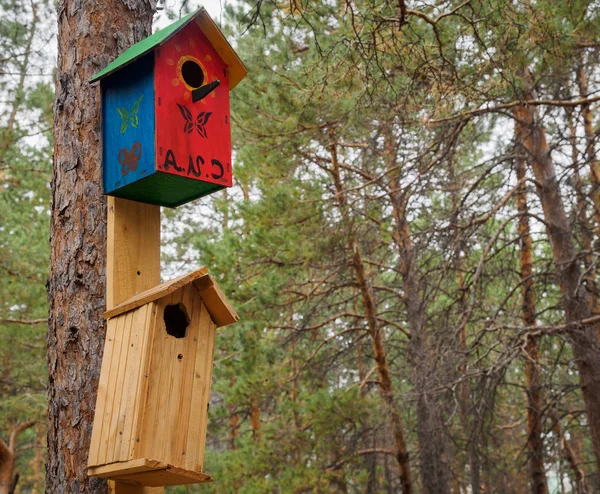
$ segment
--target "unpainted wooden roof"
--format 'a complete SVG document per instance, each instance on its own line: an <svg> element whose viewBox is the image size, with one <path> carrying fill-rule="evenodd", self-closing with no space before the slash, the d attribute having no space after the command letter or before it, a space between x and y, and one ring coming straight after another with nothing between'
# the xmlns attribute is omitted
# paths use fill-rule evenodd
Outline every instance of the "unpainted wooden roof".
<svg viewBox="0 0 600 494"><path fill-rule="evenodd" d="M134 296L104 313L104 318L109 319L147 304L164 297L189 284L193 284L217 327L221 327L238 321L239 317L226 299L223 293L216 282L209 274L206 268L203 267L195 271L161 284Z"/></svg>

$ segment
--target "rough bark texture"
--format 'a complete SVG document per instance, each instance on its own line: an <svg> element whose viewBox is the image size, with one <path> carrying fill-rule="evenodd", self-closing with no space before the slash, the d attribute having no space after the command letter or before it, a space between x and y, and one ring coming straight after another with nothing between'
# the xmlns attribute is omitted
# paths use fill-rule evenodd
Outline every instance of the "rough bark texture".
<svg viewBox="0 0 600 494"><path fill-rule="evenodd" d="M107 0L100 2L82 2L78 0L61 0L58 4L58 60L54 122L55 149L52 188L51 249L51 267L48 285L49 310L48 347L49 393L48 424L48 457L46 481L46 493L91 493L106 492L106 481L86 476L86 466L105 331L103 316L105 301L105 257L106 203L101 193L101 140L100 89L87 83L90 78L125 49L150 33L156 0Z"/></svg>
<svg viewBox="0 0 600 494"><path fill-rule="evenodd" d="M522 144L528 155L530 164L536 180L536 186L541 202L562 297L562 302L567 322L573 324L568 333L578 369L597 465L600 466L600 344L596 336L595 329L592 325L577 325L577 321L591 317L592 313L588 292L581 282L581 270L577 256L570 223L567 218L544 129L540 121L537 108L529 106L519 106L516 111L516 117L524 126L524 135Z"/></svg>
<svg viewBox="0 0 600 494"><path fill-rule="evenodd" d="M543 409L543 400L541 388L541 374L539 364L540 357L539 348L539 336L528 336L525 349L526 385L528 404L527 413L529 458L530 490L531 494L548 494L548 488L544 462L542 431ZM524 141L524 130L518 121L515 126L515 138L517 145L517 157L515 161L517 178L520 182L517 198L517 207L519 214L518 230L520 245L520 270L522 305L522 319L524 326L528 327L536 325L536 320L532 244L529 222L529 215L527 199L525 150L518 144Z"/></svg>
<svg viewBox="0 0 600 494"><path fill-rule="evenodd" d="M385 403L389 416L396 448L396 457L398 464L402 493L409 494L413 492L413 484L411 476L409 457L405 439L402 420L395 401L394 391L383 341L383 332L377 318L377 309L374 294L366 273L359 244L355 235L350 230L347 235L348 245L352 254L352 266L354 270L357 284L360 291L377 369L379 380L379 391ZM331 172L335 187L338 206L344 218L348 220L348 214L344 187L341 179L339 163L337 156L336 144L332 143L330 147L332 167Z"/></svg>
<svg viewBox="0 0 600 494"><path fill-rule="evenodd" d="M425 324L424 306L421 297L421 289L418 277L415 251L410 233L410 227L406 213L408 198L404 192L397 173L392 172L396 165L394 139L387 133L386 138L386 167L390 172L390 188L389 199L392 206L395 227L393 236L399 253L399 268L402 278L406 315L411 336L410 349L414 366L413 383L417 397L417 431L419 442L421 480L424 494L433 494L450 491L449 469L446 460L445 441L440 407L432 390L435 386L436 371Z"/></svg>

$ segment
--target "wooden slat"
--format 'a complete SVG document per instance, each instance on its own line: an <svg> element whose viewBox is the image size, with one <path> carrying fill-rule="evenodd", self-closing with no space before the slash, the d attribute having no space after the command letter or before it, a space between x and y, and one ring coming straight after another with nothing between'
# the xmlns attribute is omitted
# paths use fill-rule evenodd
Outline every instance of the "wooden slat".
<svg viewBox="0 0 600 494"><path fill-rule="evenodd" d="M116 322L116 326L113 341L113 353L108 374L107 392L105 396L104 412L102 417L101 436L98 455L98 464L103 464L107 463L108 448L108 444L110 440L110 428L113 410L113 405L117 391L115 384L116 383L122 348L123 329L125 325L125 318L119 318Z"/></svg>
<svg viewBox="0 0 600 494"><path fill-rule="evenodd" d="M194 373L194 384L191 397L192 405L195 411L194 416L190 418L188 435L189 435L188 446L189 456L186 460L186 468L196 471L202 471L202 465L205 445L202 439L206 434L206 430L210 385L206 372L207 364L207 359L212 359L212 352L210 348L211 337L210 332L215 329L207 310L204 304L202 304L199 327L200 327L199 338L199 343L196 355L196 363ZM212 360L210 360L210 367L212 367Z"/></svg>
<svg viewBox="0 0 600 494"><path fill-rule="evenodd" d="M143 405L147 390L148 379L147 375L152 349L152 338L155 325L156 303L151 303L146 306L147 308L143 331L143 337L141 345L141 356L139 364L138 378L133 407L131 423L131 430L128 435L129 439L127 446L127 455L126 459L130 460L134 458L134 453L141 424L143 412Z"/></svg>
<svg viewBox="0 0 600 494"><path fill-rule="evenodd" d="M178 464L178 459L181 452L174 451L174 435L185 432L179 430L178 414L181 401L180 390L180 384L182 376L182 362L177 360L177 355L182 353L182 344L185 339L178 339L166 334L166 328L164 332L166 336L166 345L162 351L163 355L162 364L169 370L165 375L169 377L161 383L162 391L161 398L164 398L159 407L164 413L162 430L154 435L157 439L153 453L162 452L164 461L170 464ZM171 294L168 303L170 305L176 305L182 301L183 295L183 289Z"/></svg>
<svg viewBox="0 0 600 494"><path fill-rule="evenodd" d="M208 276L208 273L205 267L200 268L200 269L154 287L132 297L115 307L108 309L104 314L105 319L107 319L136 308L153 301L168 295L188 284L201 277Z"/></svg>
<svg viewBox="0 0 600 494"><path fill-rule="evenodd" d="M104 415L108 406L107 397L111 369L112 367L112 360L115 354L115 348L114 341L117 325L117 319L107 322L107 332L105 338L105 343L97 395L95 412L92 435L88 458L88 466L94 466L102 463L99 459L99 452L102 436L103 438L103 425Z"/></svg>
<svg viewBox="0 0 600 494"><path fill-rule="evenodd" d="M197 354L197 350L199 343L201 302L196 291L192 286L188 285L184 290L183 303L187 309L190 320L186 337L183 377L181 384L181 401L178 422L185 430L185 434L179 434L176 439L175 451L182 452L176 465L183 467L187 464L189 432L188 425L194 404L191 398L195 379L194 376Z"/></svg>
<svg viewBox="0 0 600 494"><path fill-rule="evenodd" d="M206 474L191 472L186 470L173 467L161 470L140 473L115 477L110 477L123 482L127 482L136 483L145 486L161 486L180 485L200 483L212 482L212 478Z"/></svg>
<svg viewBox="0 0 600 494"><path fill-rule="evenodd" d="M168 380L169 369L163 362L169 343L164 329L163 314L164 308L167 303L162 299L156 303L155 325L152 338L152 354L148 369L148 388L142 404L143 410L143 419L140 425L139 436L141 440L136 450L136 454L145 457L151 457L150 453L154 451L154 445L161 440L164 433L165 424L164 411L160 406L164 406L166 389L161 389L161 384Z"/></svg>
<svg viewBox="0 0 600 494"><path fill-rule="evenodd" d="M202 298L203 302L211 316L212 319L218 327L229 325L239 320L239 317L227 300L224 294L216 282L211 276L206 276L193 281L194 286Z"/></svg>
<svg viewBox="0 0 600 494"><path fill-rule="evenodd" d="M119 475L123 475L148 471L151 470L166 469L169 465L159 461L145 458L140 458L124 462L120 462L88 468L88 475L104 477L112 474Z"/></svg>
<svg viewBox="0 0 600 494"><path fill-rule="evenodd" d="M136 433L134 425L136 404L138 400L138 390L140 386L140 374L142 370L143 354L142 352L147 333L148 313L151 305L146 305L132 312L132 321L129 329L130 333L129 343L127 347L128 358L124 373L123 392L118 415L116 443L114 453L114 460L123 461L129 460L129 447L132 433Z"/></svg>
<svg viewBox="0 0 600 494"><path fill-rule="evenodd" d="M145 486L180 485L194 483L212 482L211 476L206 474L188 471L184 469L178 468L163 462L144 458L138 459L125 462L120 462L88 469L88 475L103 477L123 482Z"/></svg>
<svg viewBox="0 0 600 494"><path fill-rule="evenodd" d="M108 436L107 453L105 459L106 463L108 463L121 460L117 455L116 446L119 436L118 423L119 425L127 376L126 371L130 353L130 344L131 332L135 311L124 315L124 326L121 333L121 349L116 378L113 385L116 391L111 405L112 410L110 424L108 431Z"/></svg>
<svg viewBox="0 0 600 494"><path fill-rule="evenodd" d="M203 467L205 452L206 437L208 425L208 417L212 379L212 374L214 354L214 348L216 333L216 325L210 320L206 339L207 357L203 362L205 367L204 368L205 383L203 393L203 403L206 403L205 407L203 420L198 441L200 454L199 454L197 470L202 471Z"/></svg>
<svg viewBox="0 0 600 494"><path fill-rule="evenodd" d="M160 326L159 316L160 308L158 303L151 303L151 321L148 334L147 348L143 370L143 384L141 393L138 396L138 418L136 421L136 432L132 437L132 442L130 446L132 457L143 457L143 451L146 441L142 441L142 435L147 414L151 414L155 413L155 407L150 405L150 401L149 394L151 391L150 381L156 377L150 374L154 356L155 348L156 332Z"/></svg>
<svg viewBox="0 0 600 494"><path fill-rule="evenodd" d="M185 447L186 454L185 459L185 467L190 470L199 471L198 464L198 452L199 446L196 440L199 428L201 426L203 410L201 405L202 377L199 371L201 367L202 351L203 342L202 337L203 329L202 325L208 318L207 312L199 297L195 297L193 307L194 319L197 323L197 328L195 332L196 342L194 349L194 364L191 374L193 379L191 386L189 397L190 412L188 416L188 420L185 424L188 430Z"/></svg>
<svg viewBox="0 0 600 494"><path fill-rule="evenodd" d="M109 480L108 485L108 493L111 494L161 494L164 492L164 488L160 487L149 487L141 486L137 484L132 484L125 482L117 482Z"/></svg>
<svg viewBox="0 0 600 494"><path fill-rule="evenodd" d="M160 207L113 197L108 197L107 256L106 276L107 276L106 291L107 307L108 311L138 293L148 290L160 283Z"/></svg>

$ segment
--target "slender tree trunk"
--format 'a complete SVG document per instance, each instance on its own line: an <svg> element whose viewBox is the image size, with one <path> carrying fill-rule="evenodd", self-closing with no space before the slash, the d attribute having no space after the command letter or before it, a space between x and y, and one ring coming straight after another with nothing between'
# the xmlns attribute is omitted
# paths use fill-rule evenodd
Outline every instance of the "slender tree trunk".
<svg viewBox="0 0 600 494"><path fill-rule="evenodd" d="M35 421L30 421L28 422L22 423L12 428L7 445L0 439L0 494L10 494L11 490L13 490L13 484L18 477L15 476L16 449L18 437L20 433L34 425Z"/></svg>
<svg viewBox="0 0 600 494"><path fill-rule="evenodd" d="M126 48L150 33L155 0L107 0L100 2L82 2L75 0L60 0L58 4L58 61L54 113L54 130L55 144L52 189L51 248L51 267L48 285L49 313L48 345L49 399L48 453L46 493L106 493L106 481L88 477L86 473L87 460L105 331L103 316L105 305L105 259L106 203L101 193L101 143L100 88L87 83L90 78Z"/></svg>
<svg viewBox="0 0 600 494"><path fill-rule="evenodd" d="M589 489L587 485L584 472L581 467L581 462L576 450L572 446L570 441L566 437L560 424L560 420L555 411L551 411L550 416L554 423L553 428L559 439L559 445L561 453L572 470L576 484L576 490L577 494L589 494Z"/></svg>
<svg viewBox="0 0 600 494"><path fill-rule="evenodd" d="M398 172L392 170L396 165L394 140L390 129L385 129L385 151L386 167L390 172L390 191L388 195L392 206L395 229L393 237L399 253L399 268L402 278L406 315L411 336L410 348L414 364L414 387L417 394L417 429L420 447L421 475L424 493L433 494L450 491L449 469L445 459L446 455L441 410L435 396L430 390L435 379L436 371L432 364L435 360L432 354L425 324L424 304L421 298L421 291L416 264L416 256L411 237L406 211L408 199L403 191Z"/></svg>
<svg viewBox="0 0 600 494"><path fill-rule="evenodd" d="M543 409L543 400L541 388L541 374L539 364L540 357L539 348L539 336L528 336L525 349L526 384L528 405L527 412L528 428L528 445L530 454L529 463L531 494L548 494L548 488L544 463L542 431ZM525 150L518 145L524 141L522 125L517 121L515 125L515 140L517 144L516 172L517 178L520 182L516 200L519 214L518 230L520 246L520 272L522 303L522 318L524 326L529 327L536 324L536 318L533 265L532 244L529 222L529 213L527 199Z"/></svg>
<svg viewBox="0 0 600 494"><path fill-rule="evenodd" d="M347 238L348 245L352 256L352 266L354 270L357 284L360 291L370 337L372 342L373 352L378 372L380 393L385 403L388 412L394 438L402 492L408 494L413 493L413 484L411 476L409 457L405 439L401 416L395 402L394 391L383 341L383 332L377 317L377 308L374 294L370 283L365 271L361 250L356 237L352 230L348 227ZM330 171L334 182L338 206L346 222L349 223L348 212L344 187L341 178L336 146L334 136L330 135L332 142L330 146L332 167Z"/></svg>
<svg viewBox="0 0 600 494"><path fill-rule="evenodd" d="M581 282L581 271L572 234L571 226L567 218L544 129L539 120L537 108L530 106L519 106L515 113L517 118L523 125L524 132L522 145L530 157L530 164L536 180L536 186L541 202L561 292L567 323L573 323L592 316L591 305L588 294ZM600 344L596 336L595 327L588 325L583 326L575 324L568 332L578 370L597 464L600 468Z"/></svg>
<svg viewBox="0 0 600 494"><path fill-rule="evenodd" d="M470 384L466 377L467 373L468 350L467 343L467 324L461 326L458 338L458 342L461 360L459 366L460 377L463 381L459 384L458 393L459 414L466 445L464 455L466 459L462 461L461 474L466 475L465 467L468 460L472 494L480 494L481 488L480 464L477 449L477 436L479 429L478 419L474 413L469 411L471 407L470 398ZM455 266L460 296L458 306L458 314L466 312L466 290L462 268L462 259L463 249L461 248L458 231L455 231L455 247L454 252ZM456 224L458 219L459 197L460 185L456 176L453 157L449 157L448 164L452 210L452 224ZM466 480L459 479L459 490L461 485L466 492Z"/></svg>
<svg viewBox="0 0 600 494"><path fill-rule="evenodd" d="M253 396L251 399L251 419L252 437L255 442L259 442L262 437L261 429L260 412L260 404L257 396Z"/></svg>
<svg viewBox="0 0 600 494"><path fill-rule="evenodd" d="M581 113L584 125L585 139L586 146L585 151L585 155L589 168L590 181L592 185L591 197L593 204L594 232L597 238L600 238L600 171L596 157L595 144L595 133L593 127L593 117L590 104L586 104L581 106ZM596 274L596 267L592 264L591 243L591 230L587 230L585 234L589 249L584 244L584 249L588 250L588 254L586 254L586 269L587 273L586 280L588 289L591 293L590 301L593 314L600 314L600 300L597 293ZM576 76L581 98L588 98L588 81L582 61L577 68ZM581 183L578 179L578 195L581 194ZM589 221L581 226L585 228L589 226ZM571 144L573 145L576 151L576 142ZM583 211L585 215L585 207L582 203Z"/></svg>

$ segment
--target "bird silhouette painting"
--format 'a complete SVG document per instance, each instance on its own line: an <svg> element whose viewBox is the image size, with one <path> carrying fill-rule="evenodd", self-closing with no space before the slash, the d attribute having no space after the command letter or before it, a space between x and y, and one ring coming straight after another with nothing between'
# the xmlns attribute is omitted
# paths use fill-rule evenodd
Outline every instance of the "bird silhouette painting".
<svg viewBox="0 0 600 494"><path fill-rule="evenodd" d="M194 121L191 111L186 107L177 103L177 105L185 121L184 128L184 132L187 134L191 134L195 129L202 138L208 138L205 126L213 112L200 112Z"/></svg>

